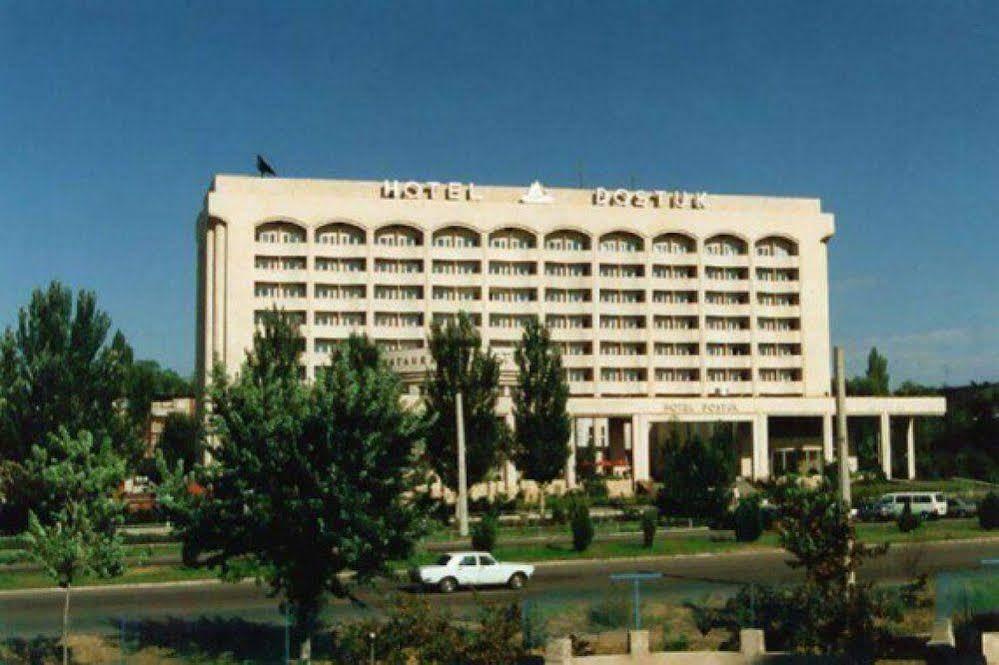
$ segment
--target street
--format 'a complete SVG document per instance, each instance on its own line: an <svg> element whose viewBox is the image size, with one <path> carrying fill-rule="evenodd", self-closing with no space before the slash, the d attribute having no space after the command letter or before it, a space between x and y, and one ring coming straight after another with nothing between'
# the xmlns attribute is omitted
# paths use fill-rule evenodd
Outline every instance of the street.
<svg viewBox="0 0 999 665"><path fill-rule="evenodd" d="M797 580L801 574L785 565L787 554L768 551L675 557L651 561L567 562L540 564L527 589L519 593L498 588L476 594L465 590L449 596L434 595L434 603L444 603L458 613L474 610L477 599L502 600L526 599L541 604L598 599L621 590L608 579L611 572L652 571L664 574L662 579L647 586L648 597L682 600L729 594L740 585L749 582L780 584ZM198 617L238 617L245 620L273 623L281 622L276 601L252 583L230 584L196 582L162 586L116 587L74 590L70 617L73 631L117 632L123 619L128 622L144 619L192 619ZM982 559L999 557L999 539L977 541L945 542L892 547L887 555L861 568L861 580L900 581L921 574L977 568ZM58 633L63 599L59 591L36 591L0 592L0 635L23 637ZM357 596L367 607L360 607L345 600L334 600L327 614L333 620L380 611L394 592L413 593L411 589L383 581L373 588L360 589Z"/></svg>

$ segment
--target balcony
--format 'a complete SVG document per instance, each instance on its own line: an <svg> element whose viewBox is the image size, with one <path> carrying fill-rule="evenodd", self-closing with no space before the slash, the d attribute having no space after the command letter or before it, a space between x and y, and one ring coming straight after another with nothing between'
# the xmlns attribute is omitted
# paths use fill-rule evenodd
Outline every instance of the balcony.
<svg viewBox="0 0 999 665"><path fill-rule="evenodd" d="M594 310L594 302L570 301L546 301L540 304L542 305L541 309L547 313L552 314L562 314L566 315L577 314L592 314Z"/></svg>
<svg viewBox="0 0 999 665"><path fill-rule="evenodd" d="M658 315L687 316L697 316L699 313L699 307L698 303L680 303L658 302L653 302L648 303L648 308L651 313Z"/></svg>
<svg viewBox="0 0 999 665"><path fill-rule="evenodd" d="M752 381L712 381L708 380L706 384L706 391L709 396L724 396L747 395L752 394L753 385Z"/></svg>
<svg viewBox="0 0 999 665"><path fill-rule="evenodd" d="M484 276L484 283L490 286L517 288L535 288L542 281L537 274L499 274L489 273Z"/></svg>
<svg viewBox="0 0 999 665"><path fill-rule="evenodd" d="M799 381L762 381L757 383L759 395L799 395L803 394L803 382Z"/></svg>
<svg viewBox="0 0 999 665"><path fill-rule="evenodd" d="M699 395L701 391L701 381L653 381L652 388L654 394L662 396L685 395Z"/></svg>
<svg viewBox="0 0 999 665"><path fill-rule="evenodd" d="M752 331L748 329L738 329L734 330L718 329L707 329L705 332L705 338L707 342L718 343L749 343L752 338Z"/></svg>
<svg viewBox="0 0 999 665"><path fill-rule="evenodd" d="M803 359L801 355L771 356L763 356L761 355L757 357L757 366L761 369L767 369L771 368L775 369L800 368L803 363Z"/></svg>
<svg viewBox="0 0 999 665"><path fill-rule="evenodd" d="M703 254L703 265L715 267L749 267L749 254L735 254L727 255L719 254L715 255L711 254Z"/></svg>
<svg viewBox="0 0 999 665"><path fill-rule="evenodd" d="M594 394L594 382L590 381L574 381L570 380L568 383L569 391L571 395L590 395Z"/></svg>
<svg viewBox="0 0 999 665"><path fill-rule="evenodd" d="M774 330L757 330L755 335L757 343L778 343L801 344L801 330L784 330L780 331Z"/></svg>
<svg viewBox="0 0 999 665"><path fill-rule="evenodd" d="M740 316L749 317L752 307L749 303L736 303L732 304L724 303L704 303L704 313L709 316Z"/></svg>
<svg viewBox="0 0 999 665"><path fill-rule="evenodd" d="M435 313L457 313L462 311L467 312L481 312L483 302L479 300L441 299L432 299L429 304L431 310Z"/></svg>
<svg viewBox="0 0 999 665"><path fill-rule="evenodd" d="M644 342L648 336L648 328L600 328L598 336L600 339L608 341L633 342Z"/></svg>
<svg viewBox="0 0 999 665"><path fill-rule="evenodd" d="M640 302L612 302L600 301L599 306L601 312L608 315L617 315L640 316L644 318L648 311L648 304Z"/></svg>
<svg viewBox="0 0 999 665"><path fill-rule="evenodd" d="M697 328L692 329L676 328L658 328L652 327L650 338L655 341L660 342L699 342L700 338L700 332Z"/></svg>
<svg viewBox="0 0 999 665"><path fill-rule="evenodd" d="M598 361L597 361L601 367L626 368L635 369L643 369L647 367L649 362L649 357L646 355L611 355L601 354Z"/></svg>
<svg viewBox="0 0 999 665"><path fill-rule="evenodd" d="M653 359L656 367L663 368L698 369L701 365L701 356L697 355L669 355L656 354Z"/></svg>
<svg viewBox="0 0 999 665"><path fill-rule="evenodd" d="M383 258L420 259L424 258L427 248L421 245L398 245L376 244L372 248L372 255L376 257ZM480 252L475 258L481 258L481 249ZM438 250L444 248L434 248Z"/></svg>
<svg viewBox="0 0 999 665"><path fill-rule="evenodd" d="M494 300L489 300L484 302L486 311L494 313L525 315L533 315L540 311L539 304L537 301L516 301ZM482 301L470 301L477 303Z"/></svg>
<svg viewBox="0 0 999 665"><path fill-rule="evenodd" d="M603 395L607 396L622 395L647 395L648 391L648 381L599 381L599 392Z"/></svg>
<svg viewBox="0 0 999 665"><path fill-rule="evenodd" d="M312 255L317 257L332 258L365 258L368 254L368 246L364 245L314 243L310 246Z"/></svg>
<svg viewBox="0 0 999 665"><path fill-rule="evenodd" d="M705 358L705 367L710 368L741 369L750 369L752 366L752 357L749 355L737 356L739 355L717 356L707 355Z"/></svg>
<svg viewBox="0 0 999 665"><path fill-rule="evenodd" d="M773 268L798 268L800 264L800 257L796 255L786 256L764 256L758 255L754 257L754 263L756 267Z"/></svg>
<svg viewBox="0 0 999 665"><path fill-rule="evenodd" d="M373 281L377 284L382 285L423 285L426 278L425 274L421 272L412 272L408 273L400 272L374 272L371 276ZM316 273L320 275L326 273Z"/></svg>
<svg viewBox="0 0 999 665"><path fill-rule="evenodd" d="M750 283L749 279L713 279L705 277L702 283L705 291L736 292L748 293L750 288Z"/></svg>
<svg viewBox="0 0 999 665"><path fill-rule="evenodd" d="M646 276L627 277L599 276L599 288L606 289L619 289L623 290L644 289L646 284Z"/></svg>
<svg viewBox="0 0 999 665"><path fill-rule="evenodd" d="M483 256L483 247L450 246L442 246L432 245L430 248L430 254L434 259L447 260L481 260Z"/></svg>
<svg viewBox="0 0 999 665"><path fill-rule="evenodd" d="M592 328L550 328L552 341L589 341L593 339L594 335L594 329Z"/></svg>
<svg viewBox="0 0 999 665"><path fill-rule="evenodd" d="M377 325L366 328L370 337L376 340L382 339L405 340L424 340L426 337L426 332L424 326L398 326ZM425 353L425 350L413 350L412 353Z"/></svg>
<svg viewBox="0 0 999 665"><path fill-rule="evenodd" d="M800 318L801 305L756 305L754 309L758 317L771 318L787 318L791 317Z"/></svg>

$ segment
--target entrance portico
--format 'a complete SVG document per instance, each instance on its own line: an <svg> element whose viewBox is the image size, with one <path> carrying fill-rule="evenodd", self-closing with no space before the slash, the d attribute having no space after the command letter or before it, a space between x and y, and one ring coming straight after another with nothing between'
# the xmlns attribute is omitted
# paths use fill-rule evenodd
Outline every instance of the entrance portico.
<svg viewBox="0 0 999 665"><path fill-rule="evenodd" d="M629 399L579 397L570 399L568 409L574 425L573 461L576 447L595 444L598 466L618 466L626 460L633 482L651 481L651 432L659 424L730 422L741 423L739 430L751 429L750 444L744 456L740 444L740 475L758 481L770 478L773 468L772 460L778 459L779 473L787 469L787 457L782 450L813 451L806 459L829 462L834 459L833 447L835 403L833 397L784 397ZM915 478L914 421L916 417L944 415L945 399L936 397L848 397L847 402L847 417L877 417L879 421L879 459L886 476L892 478L892 419L902 419L905 424L906 442L907 478ZM784 439L772 435L773 419L778 423L794 419L813 420L818 428L813 444L802 446L799 439ZM574 461L566 479L570 486L575 485ZM605 452L612 456L609 460L602 457Z"/></svg>

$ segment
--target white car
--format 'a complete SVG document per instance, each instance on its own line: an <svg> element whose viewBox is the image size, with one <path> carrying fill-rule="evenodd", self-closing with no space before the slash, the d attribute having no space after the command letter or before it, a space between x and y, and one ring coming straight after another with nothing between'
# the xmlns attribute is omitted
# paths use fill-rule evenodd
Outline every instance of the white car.
<svg viewBox="0 0 999 665"><path fill-rule="evenodd" d="M522 589L533 574L535 569L533 565L518 563L499 563L489 552L451 552L441 555L434 564L421 566L412 570L410 576L413 583L426 587L436 587L441 593L450 593L461 586L472 587L496 585L505 585L513 589Z"/></svg>

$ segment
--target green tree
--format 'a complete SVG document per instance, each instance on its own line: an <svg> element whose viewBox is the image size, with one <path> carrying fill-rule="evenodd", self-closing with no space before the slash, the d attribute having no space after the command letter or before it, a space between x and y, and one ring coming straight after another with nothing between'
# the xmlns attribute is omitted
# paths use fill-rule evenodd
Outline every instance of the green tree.
<svg viewBox="0 0 999 665"><path fill-rule="evenodd" d="M409 499L420 479L414 471L414 453L425 436L424 419L402 408L400 382L380 358L376 347L365 337L352 336L331 358L331 366L310 385L299 380L298 357L301 347L298 331L283 317L270 315L255 335L253 349L239 375L230 383L218 369L211 387L213 458L208 465L196 467L193 479L208 491L194 498L186 492L189 479L160 467L168 479L161 488L161 499L183 542L185 561L217 570L225 581L253 574L288 604L304 662L310 658L311 638L328 595L349 596L349 587L339 574L350 569L362 581L387 571L387 562L407 557L426 523L423 515Z"/></svg>
<svg viewBox="0 0 999 665"><path fill-rule="evenodd" d="M197 417L182 413L175 412L168 415L165 420L162 433L157 446L169 468L177 467L178 462L182 462L184 468L189 470L202 461L202 442L199 421Z"/></svg>
<svg viewBox="0 0 999 665"><path fill-rule="evenodd" d="M151 404L154 400L164 400L179 397L195 397L192 382L182 377L172 369L163 368L154 360L133 361L125 374L125 395L127 399L129 416L137 427L144 427L149 416Z"/></svg>
<svg viewBox="0 0 999 665"><path fill-rule="evenodd" d="M868 355L866 374L847 380L847 395L864 396L886 396L890 394L887 358L879 353L876 347L872 347ZM878 447L879 425L871 418L865 418L851 424L851 437L855 442L855 446L859 469L880 469L878 462Z"/></svg>
<svg viewBox="0 0 999 665"><path fill-rule="evenodd" d="M46 448L52 440L49 436L63 428L70 432L89 431L99 440L109 439L114 450L131 461L137 461L142 455L142 442L120 405L125 395L125 381L132 353L120 331L109 337L111 329L110 316L98 309L94 293L80 291L74 300L71 290L54 281L45 290L35 289L28 305L19 309L17 325L6 330L0 342L0 464L0 473L10 481L7 498L11 505L11 528L18 530L26 525L28 510L37 502L36 483L24 473L22 465L35 444Z"/></svg>
<svg viewBox="0 0 999 665"><path fill-rule="evenodd" d="M518 368L518 382L513 394L513 411L515 428L513 435L513 462L524 477L538 483L541 497L541 512L543 517L545 497L548 484L563 475L570 452L569 445L571 423L566 410L569 392L564 376L559 351L552 343L548 329L535 318L531 318L524 330L521 340L516 349L515 358Z"/></svg>
<svg viewBox="0 0 999 665"><path fill-rule="evenodd" d="M47 447L35 446L23 467L37 480L43 491L42 510L37 513L33 509L29 515L29 525L25 535L26 549L31 556L65 593L62 623L62 642L63 664L68 665L68 643L70 596L72 586L83 575L95 575L102 578L120 575L124 570L124 547L117 528L123 523L123 504L114 498L114 493L125 476L126 465L123 459L114 452L106 438L100 447L95 447L92 435L84 430L75 438L62 428L58 434L50 435Z"/></svg>
<svg viewBox="0 0 999 665"><path fill-rule="evenodd" d="M467 478L469 486L485 479L488 473L496 467L506 429L495 413L500 369L500 362L494 355L482 349L480 337L467 313L461 312L456 319L445 324L433 323L427 344L435 365L428 373L425 383L425 412L429 428L426 444L426 457L432 469L447 487L457 490L457 448L455 395L462 392L465 433Z"/></svg>
<svg viewBox="0 0 999 665"><path fill-rule="evenodd" d="M657 507L664 516L693 518L719 522L726 512L731 499L731 488L736 476L737 466L737 449L731 428L715 423L714 431L708 440L696 435L686 439L682 434L667 442L662 454L662 460L666 481L656 497Z"/></svg>

